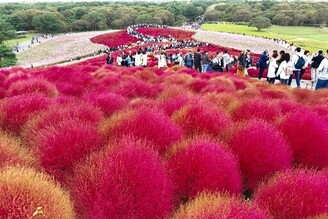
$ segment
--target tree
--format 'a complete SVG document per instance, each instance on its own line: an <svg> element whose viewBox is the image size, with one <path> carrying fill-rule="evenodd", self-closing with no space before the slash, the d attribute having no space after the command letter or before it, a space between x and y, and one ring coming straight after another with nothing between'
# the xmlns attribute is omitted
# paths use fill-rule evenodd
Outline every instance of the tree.
<svg viewBox="0 0 328 219"><path fill-rule="evenodd" d="M91 30L99 30L108 28L106 21L106 16L103 14L95 11L91 11L81 18L89 24L89 27L87 27Z"/></svg>
<svg viewBox="0 0 328 219"><path fill-rule="evenodd" d="M0 68L4 67L15 66L17 61L16 56L10 48L3 44L0 44Z"/></svg>
<svg viewBox="0 0 328 219"><path fill-rule="evenodd" d="M204 15L205 21L218 21L219 17L219 13L218 12L214 10L211 10L206 12L205 13Z"/></svg>
<svg viewBox="0 0 328 219"><path fill-rule="evenodd" d="M162 20L158 17L154 17L148 14L143 14L139 15L136 19L135 23L138 24L144 23L151 24L156 24L161 25L163 24Z"/></svg>
<svg viewBox="0 0 328 219"><path fill-rule="evenodd" d="M45 12L41 14L36 16L32 19L32 23L36 30L40 32L46 33L61 32L65 30L66 26L66 25L62 19L55 13L51 12Z"/></svg>
<svg viewBox="0 0 328 219"><path fill-rule="evenodd" d="M161 10L157 12L155 12L154 18L159 18L162 22L162 24L172 26L175 24L175 19L174 14L169 11L165 10Z"/></svg>
<svg viewBox="0 0 328 219"><path fill-rule="evenodd" d="M11 38L15 36L15 32L16 32L13 26L5 20L1 18L0 19L0 44L2 44L4 40L10 39Z"/></svg>
<svg viewBox="0 0 328 219"><path fill-rule="evenodd" d="M270 19L267 18L262 16L257 16L259 17L252 18L249 24L249 26L252 26L257 28L259 32L262 29L271 27L272 24L271 23Z"/></svg>
<svg viewBox="0 0 328 219"><path fill-rule="evenodd" d="M187 18L190 20L188 21L194 21L196 18L197 17L203 14L204 12L204 11L201 7L197 7L192 4L187 4L185 8L184 9L183 15Z"/></svg>
<svg viewBox="0 0 328 219"><path fill-rule="evenodd" d="M236 22L249 22L251 19L253 15L251 11L247 9L240 9L236 11L232 16L232 20Z"/></svg>

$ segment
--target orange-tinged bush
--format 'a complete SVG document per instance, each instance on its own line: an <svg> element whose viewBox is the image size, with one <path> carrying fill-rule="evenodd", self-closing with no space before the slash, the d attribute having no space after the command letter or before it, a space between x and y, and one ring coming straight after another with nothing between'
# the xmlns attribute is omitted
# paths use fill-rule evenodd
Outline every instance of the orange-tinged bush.
<svg viewBox="0 0 328 219"><path fill-rule="evenodd" d="M175 219L230 219L234 218L243 219L268 219L271 217L262 210L250 203L248 203L236 197L232 197L226 194L221 194L217 193L211 194L202 193L197 197L193 200L180 207L173 217Z"/></svg>
<svg viewBox="0 0 328 219"><path fill-rule="evenodd" d="M0 131L0 167L7 166L5 165L16 166L37 167L39 166L38 161L35 155L23 146L21 141L17 138Z"/></svg>
<svg viewBox="0 0 328 219"><path fill-rule="evenodd" d="M44 79L40 78L30 78L32 79L22 80L18 81L11 84L8 91L8 96L15 96L23 94L34 93L36 93L51 97L57 96L59 92L58 91L55 85Z"/></svg>
<svg viewBox="0 0 328 219"><path fill-rule="evenodd" d="M15 218L19 219L28 218L62 219L74 219L75 217L73 206L68 193L63 190L59 185L48 176L42 173L39 173L32 169L25 168L9 167L0 171L0 218L3 219Z"/></svg>

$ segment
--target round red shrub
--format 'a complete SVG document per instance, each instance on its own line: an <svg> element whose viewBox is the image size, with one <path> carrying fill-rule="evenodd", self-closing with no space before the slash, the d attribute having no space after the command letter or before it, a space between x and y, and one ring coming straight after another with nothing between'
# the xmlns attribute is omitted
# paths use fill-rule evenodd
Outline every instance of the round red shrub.
<svg viewBox="0 0 328 219"><path fill-rule="evenodd" d="M59 124L61 122L70 119L84 123L89 123L96 127L103 118L102 112L97 108L89 104L79 101L75 101L75 102L68 98L69 103L66 103L66 99L62 104L61 102L56 104L44 111L35 115L31 116L24 126L22 130L22 135L24 139L25 144L30 148L34 148L38 145L39 139L40 134L39 133L42 129Z"/></svg>
<svg viewBox="0 0 328 219"><path fill-rule="evenodd" d="M62 189L58 184L45 174L39 173L32 169L22 168L17 168L9 167L0 171L0 219L19 218L40 218L63 219L74 219L75 215L72 202L71 202L69 194Z"/></svg>
<svg viewBox="0 0 328 219"><path fill-rule="evenodd" d="M235 218L244 219L269 219L270 217L267 213L260 209L256 206L250 203L248 203L236 197L231 197L226 194L219 194L217 193L211 194L202 193L198 197L182 206L178 210L174 215L173 219L229 219Z"/></svg>
<svg viewBox="0 0 328 219"><path fill-rule="evenodd" d="M217 136L223 135L232 124L231 119L223 112L225 111L220 110L213 105L210 101L200 99L196 99L198 100L190 101L184 105L180 110L175 112L172 116L173 120L182 127L186 134L190 136L200 134L206 134L210 135Z"/></svg>
<svg viewBox="0 0 328 219"><path fill-rule="evenodd" d="M58 93L56 86L48 81L41 78L30 78L32 79L18 81L11 84L8 91L8 96L14 96L31 93L35 93L42 94L49 97L53 97L59 94Z"/></svg>
<svg viewBox="0 0 328 219"><path fill-rule="evenodd" d="M132 135L138 138L145 139L152 142L160 153L162 153L169 147L174 143L183 137L183 132L180 127L172 122L169 117L165 115L161 112L157 110L144 107L137 109L128 110L116 113L102 124L102 132L109 138L118 137L122 135Z"/></svg>
<svg viewBox="0 0 328 219"><path fill-rule="evenodd" d="M251 119L256 118L262 119L268 121L273 121L279 117L281 113L281 110L277 104L271 100L267 100L259 98L257 99L252 98L252 99L247 100L240 105L232 114L235 121L247 120Z"/></svg>
<svg viewBox="0 0 328 219"><path fill-rule="evenodd" d="M272 125L262 120L252 120L240 125L241 127L235 131L230 142L230 147L237 156L241 167L241 171L245 181L245 185L247 189L255 189L259 182L277 171L283 170L291 167L292 159L292 153L290 148L284 139L282 134Z"/></svg>
<svg viewBox="0 0 328 219"><path fill-rule="evenodd" d="M0 104L0 123L2 128L15 133L19 133L21 128L26 122L32 114L46 109L51 105L52 101L46 97L42 95L38 94L25 94L21 95L12 97L4 99Z"/></svg>
<svg viewBox="0 0 328 219"><path fill-rule="evenodd" d="M305 165L309 167L324 168L328 166L328 125L319 115L308 110L297 110L287 115L282 122L279 127L281 131L282 131L293 150L294 158L297 164Z"/></svg>
<svg viewBox="0 0 328 219"><path fill-rule="evenodd" d="M172 175L173 182L175 183L175 192L176 200L184 202L195 197L199 193L205 191L213 192L218 191L226 191L232 194L237 194L241 192L241 178L239 170L238 161L232 153L221 145L213 141L207 140L204 138L194 138L196 139L181 142L171 149L168 159L168 167Z"/></svg>
<svg viewBox="0 0 328 219"><path fill-rule="evenodd" d="M65 174L70 173L73 165L92 151L100 149L104 144L104 137L98 132L97 127L92 124L77 120L70 119L65 121L61 121L60 123L51 125L40 130L35 136L37 149L40 155L41 164L47 172L55 176L58 180L62 180Z"/></svg>
<svg viewBox="0 0 328 219"><path fill-rule="evenodd" d="M172 183L157 153L152 150L148 147L142 146L148 143L133 140L127 136L126 139L114 144L109 145L110 149L94 154L84 162L78 165L75 169L72 189L77 201L79 211L82 218L94 219L117 218L165 218L170 215L173 208L173 192Z"/></svg>
<svg viewBox="0 0 328 219"><path fill-rule="evenodd" d="M92 93L85 96L84 99L88 102L98 107L104 112L105 116L109 116L113 114L114 112L119 110L127 106L128 102L127 98L123 97L123 96L112 93L102 93L100 94Z"/></svg>
<svg viewBox="0 0 328 219"><path fill-rule="evenodd" d="M267 209L275 219L288 218L292 219L305 218L322 214L328 214L328 180L327 173L301 169L303 170L291 170L278 174L270 179L268 182L261 185L255 195L254 200L256 204L263 209Z"/></svg>

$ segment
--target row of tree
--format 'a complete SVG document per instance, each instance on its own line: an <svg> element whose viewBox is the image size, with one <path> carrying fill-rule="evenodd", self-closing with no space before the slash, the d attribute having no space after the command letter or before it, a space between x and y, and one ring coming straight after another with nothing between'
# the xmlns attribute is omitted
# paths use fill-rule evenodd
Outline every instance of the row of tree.
<svg viewBox="0 0 328 219"><path fill-rule="evenodd" d="M218 3L205 12L204 16L206 21L216 21L239 22L249 22L256 17L260 16L269 19L272 24L286 26L302 26L306 25L311 26L324 25L328 25L328 3L324 1L320 2L310 2L300 1L290 2L284 1L265 0L261 1L249 1L227 2L222 2Z"/></svg>
<svg viewBox="0 0 328 219"><path fill-rule="evenodd" d="M0 4L0 16L17 30L36 30L40 32L47 33L70 31L77 31L100 30L111 28L121 29L133 24L140 23L151 23L167 25L180 25L186 22L193 21L198 15L203 15L207 7L215 1L213 0L207 1L197 1L189 3L175 1L157 4L155 3L145 3L139 2L135 3L120 2L122 3L90 2L68 3L47 3L25 4Z"/></svg>

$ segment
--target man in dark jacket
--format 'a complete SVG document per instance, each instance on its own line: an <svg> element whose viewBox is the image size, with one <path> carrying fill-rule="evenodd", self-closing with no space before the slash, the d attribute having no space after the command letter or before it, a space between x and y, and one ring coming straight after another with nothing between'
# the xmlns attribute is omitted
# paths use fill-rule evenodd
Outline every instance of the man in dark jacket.
<svg viewBox="0 0 328 219"><path fill-rule="evenodd" d="M194 65L195 69L199 71L200 73L201 71L201 57L200 50L198 47L197 52L194 53Z"/></svg>
<svg viewBox="0 0 328 219"><path fill-rule="evenodd" d="M266 49L261 55L259 59L258 65L259 69L258 78L260 81L263 75L264 70L267 68L267 63L269 59L268 55L268 51Z"/></svg>
<svg viewBox="0 0 328 219"><path fill-rule="evenodd" d="M311 61L311 89L312 89L317 80L317 69L321 63L324 58L323 53L323 52L321 49L319 52L318 50L318 55L314 56Z"/></svg>
<svg viewBox="0 0 328 219"><path fill-rule="evenodd" d="M192 52L190 51L185 55L184 59L185 65L187 68L192 68L193 66L193 61Z"/></svg>

